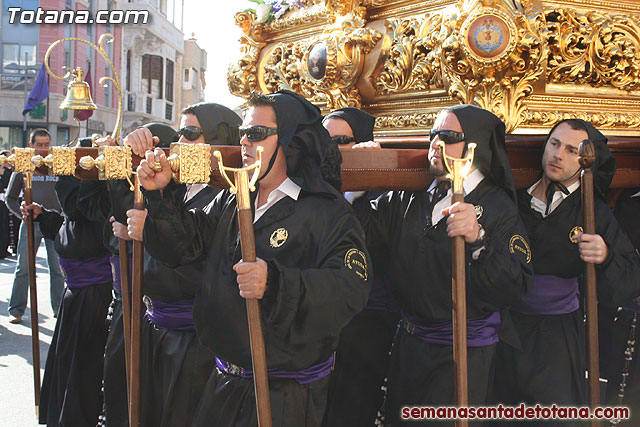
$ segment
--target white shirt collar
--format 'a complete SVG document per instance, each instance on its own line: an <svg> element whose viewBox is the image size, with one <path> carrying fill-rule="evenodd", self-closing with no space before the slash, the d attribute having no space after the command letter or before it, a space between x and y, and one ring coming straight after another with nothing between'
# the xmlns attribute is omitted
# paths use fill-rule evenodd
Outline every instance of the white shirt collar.
<svg viewBox="0 0 640 427"><path fill-rule="evenodd" d="M187 202L190 200L201 191L206 187L209 185L207 184L186 184L185 202Z"/></svg>
<svg viewBox="0 0 640 427"><path fill-rule="evenodd" d="M635 197L640 197L640 191L636 193L631 196L632 198Z"/></svg>
<svg viewBox="0 0 640 427"><path fill-rule="evenodd" d="M302 188L287 177L281 184L268 195L267 202L263 205L255 208L254 223L271 207L276 203L286 197L289 197L295 201L297 201Z"/></svg>
<svg viewBox="0 0 640 427"><path fill-rule="evenodd" d="M559 190L556 190L553 196L551 206L549 210L549 214L555 210L568 196L577 190L580 186L580 179L575 182L567 187L569 194L566 194ZM532 196L530 205L532 209L542 214L543 218L544 217L548 216L545 214L547 206L546 200L543 201L533 196ZM531 196L533 191L540 183L543 180L541 179L526 190Z"/></svg>
<svg viewBox="0 0 640 427"><path fill-rule="evenodd" d="M477 169L473 169L463 182L463 187L464 195L470 194L485 178L483 174ZM437 224L443 217L441 211L451 205L451 199L452 191L451 187L448 191L446 196L435 205L431 214L432 224ZM432 193L437 184L437 180L434 180L427 191Z"/></svg>

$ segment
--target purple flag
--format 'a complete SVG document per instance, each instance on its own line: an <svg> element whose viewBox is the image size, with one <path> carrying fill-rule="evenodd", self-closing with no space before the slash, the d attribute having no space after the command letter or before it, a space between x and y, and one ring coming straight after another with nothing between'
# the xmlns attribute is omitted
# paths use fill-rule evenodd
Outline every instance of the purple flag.
<svg viewBox="0 0 640 427"><path fill-rule="evenodd" d="M45 65L43 64L39 72L35 83L30 93L27 101L24 107L22 114L24 115L36 107L41 102L49 96L49 90L47 78L47 73Z"/></svg>
<svg viewBox="0 0 640 427"><path fill-rule="evenodd" d="M93 114L93 110L74 110L74 118L79 121L88 120ZM86 74L85 82L89 85L89 91L92 92L92 86L91 69L91 65L89 62L88 68Z"/></svg>

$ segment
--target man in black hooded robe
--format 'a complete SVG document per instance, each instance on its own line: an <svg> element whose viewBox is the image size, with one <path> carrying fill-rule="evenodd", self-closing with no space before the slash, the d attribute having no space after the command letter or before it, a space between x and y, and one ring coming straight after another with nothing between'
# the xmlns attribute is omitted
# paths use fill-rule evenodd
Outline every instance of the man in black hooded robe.
<svg viewBox="0 0 640 427"><path fill-rule="evenodd" d="M194 426L255 426L257 422L245 298L259 298L262 312L273 426L319 426L325 411L328 382L340 331L365 304L371 275L362 231L355 216L342 196L322 178L320 170L330 138L322 126L320 111L297 93L280 91L274 94L251 96L241 135L243 162L247 165L255 163L257 147L264 147L261 175L257 192L252 194L257 262L242 262L236 208L236 196L223 190L205 212L187 211L176 201L166 158L162 153L148 154L138 169L149 212L143 232L145 245L152 256L170 265L187 264L206 256L206 280L195 297L194 320L199 339L216 354L217 371L211 375L194 421ZM158 160L164 169L155 173L148 165Z"/></svg>
<svg viewBox="0 0 640 427"><path fill-rule="evenodd" d="M44 236L53 240L65 278L66 285L54 333L47 357L40 399L39 422L50 427L65 426L83 427L97 424L102 407L101 387L103 374L104 348L108 332L107 312L111 299L111 289L112 277L108 251L102 243L101 234L102 223L88 220L77 207L80 182L76 177L63 176L55 184L56 194L62 208L62 213L44 208L36 203L21 208L23 212L32 211ZM91 146L91 138L80 140L81 146Z"/></svg>
<svg viewBox="0 0 640 427"><path fill-rule="evenodd" d="M384 425L396 427L406 421L402 408L406 406L451 406L454 402L454 379L451 282L452 272L452 236L464 236L466 255L467 328L469 401L472 406L485 403L492 380L496 345L501 322L508 326L508 319L501 318L500 310L523 299L531 281L530 253L525 230L517 214L514 183L505 148L505 126L500 119L488 111L471 105L458 105L442 111L438 116L431 131L431 143L429 152L430 172L436 178L427 191L392 191L371 202L362 197L355 200L353 204L367 236L367 243L371 253L384 253L388 259L387 273L393 296L400 306L402 315L401 323L393 344L388 378ZM442 140L449 156L461 158L472 141L477 144L472 170L464 181L465 202L453 204L440 149L436 144Z"/></svg>
<svg viewBox="0 0 640 427"><path fill-rule="evenodd" d="M584 316L580 299L585 262L596 263L598 300L601 306L616 307L628 302L640 293L640 265L632 245L604 200L615 171L615 159L607 147L607 138L589 123L574 118L557 123L550 132L545 143L542 161L543 178L527 189L518 192L519 210L530 238L534 273L533 286L525 299L510 309L520 343L520 348L501 342L498 349L495 392L497 402L508 404L556 404L566 406L581 406L587 404L586 351ZM579 143L588 138L595 144L596 160L594 167L594 203L596 234L590 235L583 233L582 195L580 189L578 153Z"/></svg>
<svg viewBox="0 0 640 427"><path fill-rule="evenodd" d="M329 395L324 424L328 427L373 425L384 398L382 387L388 370L390 348L399 320L399 310L397 304L390 295L389 285L384 278L382 264L376 262L374 266L374 277L371 283L371 289L365 309L353 318L341 332L334 371L331 375L329 383ZM331 112L324 117L323 125L328 131L334 143L343 148L349 148L358 143L373 141L373 132L375 117L357 108L345 107ZM369 200L376 200L383 192L370 191L363 196ZM373 259L386 261L384 254L372 254ZM354 193L344 193L347 199Z"/></svg>
<svg viewBox="0 0 640 427"><path fill-rule="evenodd" d="M113 298L111 306L111 321L104 351L104 374L103 378L104 398L104 412L107 427L129 427L124 345L124 330L123 326L120 259L118 238L129 240L126 223L127 219L126 213L133 205L133 194L127 180L112 180L107 182L103 181L81 181L78 199L78 207L85 217L103 224L102 242L111 254L110 259L113 281ZM144 126L156 137L155 142L158 146L167 147L178 139L176 131L164 123L151 123ZM132 244L128 241L129 264L131 267ZM109 144L113 143L109 138L99 143Z"/></svg>
<svg viewBox="0 0 640 427"><path fill-rule="evenodd" d="M600 340L602 376L608 379L606 396L608 406L627 406L631 411L631 419L622 421L618 426L634 426L640 422L640 298L635 298L618 309L602 313L599 318L602 328L604 323L606 336L601 331ZM616 200L614 214L619 223L628 234L636 251L640 257L640 221L638 215L640 211L640 188L630 188L624 190ZM602 314L609 314L609 319L603 318Z"/></svg>
<svg viewBox="0 0 640 427"><path fill-rule="evenodd" d="M142 328L141 366L142 406L141 425L152 427L170 427L178 425L191 425L204 388L211 373L215 368L215 359L213 353L200 343L196 335L192 314L194 296L203 281L204 261L200 260L187 265L171 268L154 258L145 250L143 279L144 301L147 308ZM201 103L183 109L179 143L205 143L211 145L239 145L237 129L241 123L240 117L227 107L213 103ZM175 192L178 201L188 210L203 210L213 199L218 192L206 184L190 184ZM143 210L127 210L129 236L135 240L142 240L142 232L147 212ZM153 134L145 129L140 129L126 137L132 146L142 144L149 147L153 146Z"/></svg>

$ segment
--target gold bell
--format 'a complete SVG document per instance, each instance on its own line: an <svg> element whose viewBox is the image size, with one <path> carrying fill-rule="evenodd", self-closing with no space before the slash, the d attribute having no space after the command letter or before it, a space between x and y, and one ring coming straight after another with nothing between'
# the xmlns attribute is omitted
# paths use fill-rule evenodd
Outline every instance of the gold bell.
<svg viewBox="0 0 640 427"><path fill-rule="evenodd" d="M71 80L68 85L67 95L60 106L61 109L82 110L95 110L97 107L91 98L90 87L83 79L84 74L81 68L78 67L68 73L76 78Z"/></svg>

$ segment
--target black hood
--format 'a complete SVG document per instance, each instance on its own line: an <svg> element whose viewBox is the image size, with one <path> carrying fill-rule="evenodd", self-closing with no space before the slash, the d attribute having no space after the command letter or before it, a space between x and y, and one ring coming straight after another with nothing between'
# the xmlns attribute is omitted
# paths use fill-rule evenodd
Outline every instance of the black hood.
<svg viewBox="0 0 640 427"><path fill-rule="evenodd" d="M323 121L330 118L338 118L346 121L352 130L356 143L371 141L374 139L373 132L375 121L375 116L374 116L354 107L345 107L333 111L324 117Z"/></svg>
<svg viewBox="0 0 640 427"><path fill-rule="evenodd" d="M170 126L166 124L162 123L148 123L142 127L149 129L152 135L158 137L159 141L156 147L164 148L168 148L171 143L178 141L179 137L176 131Z"/></svg>
<svg viewBox="0 0 640 427"><path fill-rule="evenodd" d="M78 144L79 147L88 148L93 146L93 139L90 137L86 137L79 139Z"/></svg>
<svg viewBox="0 0 640 427"><path fill-rule="evenodd" d="M331 141L329 134L322 125L322 115L319 109L300 95L288 90L282 90L266 96L273 101L273 107L275 111L278 131L278 143L282 145L285 154L287 167L287 175L305 190L311 192L336 194L335 190L322 175L320 167L328 167L324 163ZM341 168L339 163L330 165L328 169L333 170ZM334 159L333 163L338 160Z"/></svg>
<svg viewBox="0 0 640 427"><path fill-rule="evenodd" d="M607 145L608 139L598 130L592 124L580 119L567 119L559 121L555 124L546 137L543 147L543 152L551 135L558 126L568 121L579 122L587 133L589 138L594 145L596 156L596 160L592 169L594 180L594 188L599 195L604 199L608 191L616 170L616 160Z"/></svg>
<svg viewBox="0 0 640 427"><path fill-rule="evenodd" d="M505 136L505 125L496 115L482 108L472 105L465 104L451 107L447 109L455 114L461 124L467 143L473 142L477 144L475 151L473 164L482 174L494 184L504 189L515 202L516 200L516 191L512 172L506 151Z"/></svg>
<svg viewBox="0 0 640 427"><path fill-rule="evenodd" d="M204 133L205 143L212 145L239 145L238 127L242 124L241 118L232 110L224 106L214 103L206 102L190 106L194 111L197 118Z"/></svg>

